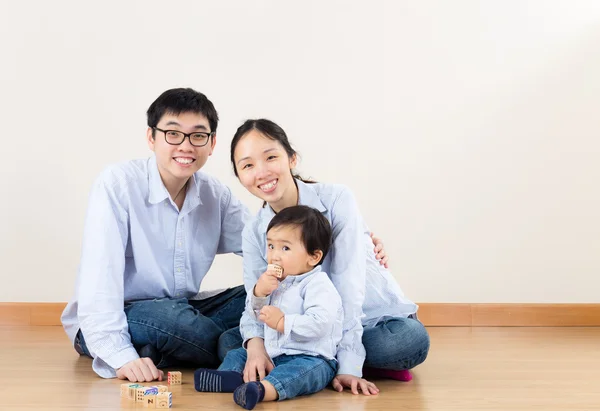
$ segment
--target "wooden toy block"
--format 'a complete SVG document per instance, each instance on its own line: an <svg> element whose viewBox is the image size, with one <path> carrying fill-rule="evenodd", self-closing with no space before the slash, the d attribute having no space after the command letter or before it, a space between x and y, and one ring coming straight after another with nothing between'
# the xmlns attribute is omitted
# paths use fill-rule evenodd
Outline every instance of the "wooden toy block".
<svg viewBox="0 0 600 411"><path fill-rule="evenodd" d="M143 387L142 385L138 384L130 384L128 389L128 393L127 398L135 401L136 397L136 392L137 388Z"/></svg>
<svg viewBox="0 0 600 411"><path fill-rule="evenodd" d="M140 388L136 388L136 392L135 401L138 402L142 402L143 400L144 395L145 387L138 387Z"/></svg>
<svg viewBox="0 0 600 411"><path fill-rule="evenodd" d="M172 372L168 372L168 384L171 385L180 385L182 382L182 373L178 371L170 371Z"/></svg>
<svg viewBox="0 0 600 411"><path fill-rule="evenodd" d="M120 389L121 397L124 398L128 398L129 391L129 387L131 384L132 383L128 383L124 384L121 384Z"/></svg>
<svg viewBox="0 0 600 411"><path fill-rule="evenodd" d="M156 387L147 387L141 386L143 387L138 387L136 390L136 402L143 402L146 395L154 395L158 394L158 388Z"/></svg>
<svg viewBox="0 0 600 411"><path fill-rule="evenodd" d="M270 271L274 271L277 275L278 278L281 278L283 274L283 269L281 266L274 264L268 264L267 270Z"/></svg>
<svg viewBox="0 0 600 411"><path fill-rule="evenodd" d="M168 386L164 385L157 385L156 388L157 388L159 393L164 392L168 392Z"/></svg>
<svg viewBox="0 0 600 411"><path fill-rule="evenodd" d="M161 408L159 409L168 408L172 408L172 393L170 392L164 392L156 395L156 408Z"/></svg>
<svg viewBox="0 0 600 411"><path fill-rule="evenodd" d="M143 405L146 408L156 408L157 400L157 395L155 394L151 395L146 395L144 396Z"/></svg>

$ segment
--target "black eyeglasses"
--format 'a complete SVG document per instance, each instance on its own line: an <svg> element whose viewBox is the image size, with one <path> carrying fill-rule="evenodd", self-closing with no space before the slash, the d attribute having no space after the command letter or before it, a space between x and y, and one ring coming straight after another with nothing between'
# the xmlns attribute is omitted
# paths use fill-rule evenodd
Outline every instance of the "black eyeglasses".
<svg viewBox="0 0 600 411"><path fill-rule="evenodd" d="M164 133L165 137L165 141L169 144L174 145L181 145L187 136L191 145L197 147L201 147L206 145L209 141L210 137L214 135L214 132L206 133L208 132L202 132L184 133L180 131L174 130L163 130L153 126L153 129Z"/></svg>

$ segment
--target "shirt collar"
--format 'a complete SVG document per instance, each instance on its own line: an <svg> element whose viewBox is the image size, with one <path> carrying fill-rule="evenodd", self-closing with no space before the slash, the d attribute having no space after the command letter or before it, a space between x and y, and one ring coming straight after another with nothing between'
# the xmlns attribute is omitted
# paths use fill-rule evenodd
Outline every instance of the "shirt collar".
<svg viewBox="0 0 600 411"><path fill-rule="evenodd" d="M288 276L281 282L284 283L290 284L298 283L302 281L308 277L319 272L321 272L321 265L318 265L310 271L306 273L299 275Z"/></svg>
<svg viewBox="0 0 600 411"><path fill-rule="evenodd" d="M163 182L159 172L155 154L148 159L148 178L149 190L148 201L152 204L157 204L169 198L169 194ZM195 173L191 176L192 184L189 183L186 194L186 203L188 198L190 198L191 204L190 203L191 208L202 204L199 194L200 190L200 183Z"/></svg>
<svg viewBox="0 0 600 411"><path fill-rule="evenodd" d="M326 212L328 210L321 201L317 193L314 188L314 184L307 184L300 180L296 179L296 183L298 188L299 196L298 204L301 205L309 206L318 210L322 213Z"/></svg>

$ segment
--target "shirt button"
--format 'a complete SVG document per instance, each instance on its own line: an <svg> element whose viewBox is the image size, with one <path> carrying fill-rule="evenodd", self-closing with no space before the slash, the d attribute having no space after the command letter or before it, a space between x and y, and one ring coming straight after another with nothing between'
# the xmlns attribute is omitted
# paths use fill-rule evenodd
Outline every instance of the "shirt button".
<svg viewBox="0 0 600 411"><path fill-rule="evenodd" d="M180 243L179 241L178 246L181 247L182 245L181 241Z"/></svg>

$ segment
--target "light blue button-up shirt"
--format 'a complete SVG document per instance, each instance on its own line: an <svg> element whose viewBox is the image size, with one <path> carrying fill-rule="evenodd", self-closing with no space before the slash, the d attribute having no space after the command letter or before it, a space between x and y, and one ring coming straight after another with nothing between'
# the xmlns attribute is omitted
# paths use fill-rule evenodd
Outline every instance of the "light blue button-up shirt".
<svg viewBox="0 0 600 411"><path fill-rule="evenodd" d="M288 276L283 279L276 290L268 297L260 298L260 305L247 304L243 316L247 316L254 321L258 321L255 312L265 305L270 305L280 308L285 315L284 324L284 332L280 333L264 324L264 342L267 353L272 358L282 355L295 355L302 354L316 356L322 356L328 359L335 359L338 344L342 337L343 310L340 296L328 276L318 266L309 272L295 276ZM245 326L242 320L241 329Z"/></svg>
<svg viewBox="0 0 600 411"><path fill-rule="evenodd" d="M192 298L198 294L201 282L211 266L216 254L232 252L241 255L241 235L244 223L249 217L247 208L231 193L230 189L214 178L200 171L195 173L188 184L185 201L180 211L172 200L162 182L154 156L148 159L131 161L108 167L96 180L91 191L84 230L81 258L74 296L60 318L66 331L72 342L80 328L83 332L87 347L94 358L92 369L102 377L109 378L117 376L114 370L139 357L131 342L124 307L124 302L160 298Z"/></svg>
<svg viewBox="0 0 600 411"><path fill-rule="evenodd" d="M338 374L349 374L361 377L365 356L365 351L362 341L363 326L373 326L383 319L394 317L406 317L417 312L418 306L407 299L389 271L376 260L369 229L363 220L351 191L346 186L320 183L308 184L296 180L299 193L299 204L316 208L330 221L333 232L333 245L322 265L322 270L327 273L341 297L344 310L343 337L338 347L337 358L339 365ZM257 280L267 267L266 228L275 214L269 206L261 209L252 221L247 223L243 233L244 282L248 295L247 305L258 307L265 303L253 296L253 289ZM254 337L264 337L263 325L244 314L242 318L242 336L245 342Z"/></svg>

